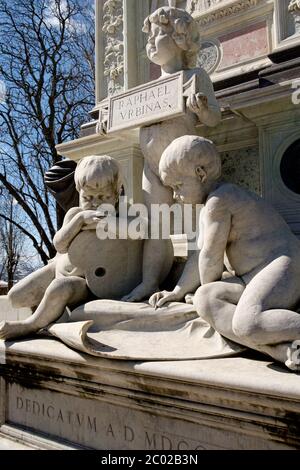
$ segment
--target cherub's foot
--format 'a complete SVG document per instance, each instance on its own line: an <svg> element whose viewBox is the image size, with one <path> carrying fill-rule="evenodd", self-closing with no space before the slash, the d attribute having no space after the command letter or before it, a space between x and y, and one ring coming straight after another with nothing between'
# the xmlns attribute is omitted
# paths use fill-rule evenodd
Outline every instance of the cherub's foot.
<svg viewBox="0 0 300 470"><path fill-rule="evenodd" d="M143 283L142 283L129 294L123 297L122 300L124 302L136 302L141 301L145 299L149 299L151 295L158 291L158 287Z"/></svg>
<svg viewBox="0 0 300 470"><path fill-rule="evenodd" d="M0 322L0 339L5 340L14 339L19 337L26 336L28 333L28 329L23 325L18 322L9 322L4 321Z"/></svg>
<svg viewBox="0 0 300 470"><path fill-rule="evenodd" d="M300 346L300 341L297 341L297 344L293 345L292 347L288 347L287 352L287 359L285 362L286 367L295 372L300 372L300 349L298 349L298 346Z"/></svg>
<svg viewBox="0 0 300 470"><path fill-rule="evenodd" d="M193 305L193 301L195 296L195 294L190 293L185 296L185 300L186 304L188 304Z"/></svg>

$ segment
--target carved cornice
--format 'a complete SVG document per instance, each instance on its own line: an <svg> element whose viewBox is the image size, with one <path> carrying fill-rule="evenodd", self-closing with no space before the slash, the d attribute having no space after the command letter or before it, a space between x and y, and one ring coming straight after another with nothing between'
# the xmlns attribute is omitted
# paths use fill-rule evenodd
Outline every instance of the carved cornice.
<svg viewBox="0 0 300 470"><path fill-rule="evenodd" d="M212 0L209 2L206 0L191 1L192 12L199 15L198 21L201 26L207 25L211 23L244 11L251 8L255 6L263 0L239 0L228 4L228 1L224 0ZM206 4L206 9L203 8Z"/></svg>
<svg viewBox="0 0 300 470"><path fill-rule="evenodd" d="M107 85L108 91L108 97L123 91L124 85L124 53L123 20L123 0L108 0L104 2L103 11L103 27L102 29L105 35L105 46L104 75L106 76L108 81Z"/></svg>

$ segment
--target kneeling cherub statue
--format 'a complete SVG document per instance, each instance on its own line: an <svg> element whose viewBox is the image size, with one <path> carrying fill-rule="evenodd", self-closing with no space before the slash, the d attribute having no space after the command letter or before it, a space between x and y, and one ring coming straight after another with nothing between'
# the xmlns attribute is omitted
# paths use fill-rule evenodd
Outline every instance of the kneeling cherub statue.
<svg viewBox="0 0 300 470"><path fill-rule="evenodd" d="M290 359L290 347L293 342L300 339L300 314L296 312L300 302L300 242L277 212L259 196L235 185L221 181L221 160L214 144L209 140L196 136L184 136L177 139L165 150L160 162L160 177L165 186L172 188L175 199L179 197L183 203L204 205L200 217L199 262L199 271L201 284L194 297L193 302L198 314L218 332L225 337L237 343L271 355L275 359L286 364L290 368L295 369L296 365ZM187 267L181 281L174 289L177 298L183 299L186 294L192 291L195 284L195 272ZM152 306L161 307L169 301L171 293L165 291L154 294L150 300Z"/></svg>

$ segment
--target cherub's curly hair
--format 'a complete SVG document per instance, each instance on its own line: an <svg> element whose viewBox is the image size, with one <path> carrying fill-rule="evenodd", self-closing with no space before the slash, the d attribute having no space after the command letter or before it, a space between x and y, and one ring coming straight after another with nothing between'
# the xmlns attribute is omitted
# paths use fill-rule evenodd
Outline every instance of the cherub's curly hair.
<svg viewBox="0 0 300 470"><path fill-rule="evenodd" d="M184 170L190 165L193 167L200 166L206 170L208 177L211 181L216 181L221 177L222 169L221 159L217 149L213 142L203 137L190 135L185 135L174 140L166 149L163 153L160 161L159 170L161 179L167 184L170 177L172 178L178 176L182 170Z"/></svg>
<svg viewBox="0 0 300 470"><path fill-rule="evenodd" d="M78 191L85 186L99 187L99 185L110 184L114 185L118 193L120 193L122 186L122 178L120 166L116 160L109 156L98 156L92 155L84 158L79 161L74 175L77 192Z"/></svg>
<svg viewBox="0 0 300 470"><path fill-rule="evenodd" d="M149 34L151 30L151 24L153 23L165 27L171 27L173 30L172 37L177 45L183 50L185 51L184 58L184 67L190 69L196 66L197 58L198 53L201 47L200 35L198 25L191 15L184 10L178 8L168 7L158 8L154 13L147 17L144 23L143 32Z"/></svg>

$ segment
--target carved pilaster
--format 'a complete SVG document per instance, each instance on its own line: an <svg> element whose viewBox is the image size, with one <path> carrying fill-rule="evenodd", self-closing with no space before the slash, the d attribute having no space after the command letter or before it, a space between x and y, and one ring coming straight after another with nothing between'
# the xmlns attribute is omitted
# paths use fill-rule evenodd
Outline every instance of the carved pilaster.
<svg viewBox="0 0 300 470"><path fill-rule="evenodd" d="M293 18L294 22L295 29L295 33L293 34L297 35L300 34L300 0L291 0L288 7L288 10L291 14Z"/></svg>
<svg viewBox="0 0 300 470"><path fill-rule="evenodd" d="M107 88L108 96L111 96L124 90L124 46L123 23L123 0L106 0L103 6L103 25L102 30L104 34L104 49L105 53L104 64L104 76L107 77Z"/></svg>

